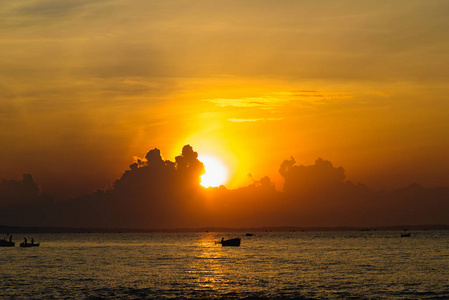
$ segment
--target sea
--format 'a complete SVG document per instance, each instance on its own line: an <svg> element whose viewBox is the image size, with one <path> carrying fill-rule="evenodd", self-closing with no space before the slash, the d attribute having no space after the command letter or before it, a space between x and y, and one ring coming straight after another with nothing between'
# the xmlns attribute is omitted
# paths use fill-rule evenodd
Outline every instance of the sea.
<svg viewBox="0 0 449 300"><path fill-rule="evenodd" d="M411 237L401 239L399 231L334 231L330 232L255 232L253 237L240 232L152 233L91 233L51 234L17 234L12 238L17 242L14 248L0 248L0 299L449 299L449 231L411 231ZM216 243L223 238L241 237L241 247L224 247ZM28 248L17 247L24 237L40 242L40 247Z"/></svg>

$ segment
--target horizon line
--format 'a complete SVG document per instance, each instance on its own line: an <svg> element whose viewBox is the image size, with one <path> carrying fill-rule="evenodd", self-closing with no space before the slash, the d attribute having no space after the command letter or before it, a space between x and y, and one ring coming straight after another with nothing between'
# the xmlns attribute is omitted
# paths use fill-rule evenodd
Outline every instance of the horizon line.
<svg viewBox="0 0 449 300"><path fill-rule="evenodd" d="M312 226L308 227L300 226L275 226L253 227L208 227L188 228L184 227L176 228L115 228L93 227L67 227L45 226L18 226L0 225L0 231L11 233L171 233L204 232L295 232L300 231L304 232L337 231L376 231L411 230L449 230L449 224L424 224L420 225L410 225L368 226Z"/></svg>

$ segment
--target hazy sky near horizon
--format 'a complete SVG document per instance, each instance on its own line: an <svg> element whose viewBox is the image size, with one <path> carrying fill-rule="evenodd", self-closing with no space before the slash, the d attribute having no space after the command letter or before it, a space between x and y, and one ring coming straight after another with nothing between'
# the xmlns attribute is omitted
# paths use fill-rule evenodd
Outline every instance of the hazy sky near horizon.
<svg viewBox="0 0 449 300"><path fill-rule="evenodd" d="M173 160L184 144L191 144L199 154L217 156L230 170L231 178L227 186L233 188L249 184L248 172L257 178L267 175L281 188L282 179L278 172L280 163L292 155L299 164L309 164L321 157L346 170L347 179L381 189L399 187L415 182L428 186L449 185L449 80L449 41L447 37L449 2L445 1L130 1L119 0L87 1L0 0L0 178L15 178L30 172L44 190L56 195L75 196L106 187L133 162L133 156L143 157L150 149L159 148L166 159Z"/></svg>

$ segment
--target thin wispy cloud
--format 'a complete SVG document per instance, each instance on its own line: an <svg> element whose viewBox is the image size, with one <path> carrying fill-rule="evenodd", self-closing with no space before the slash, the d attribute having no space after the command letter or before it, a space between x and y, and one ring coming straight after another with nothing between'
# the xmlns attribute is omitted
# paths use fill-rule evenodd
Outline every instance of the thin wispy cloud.
<svg viewBox="0 0 449 300"><path fill-rule="evenodd" d="M232 98L230 99L224 98L210 99L204 100L215 104L220 107L233 107L250 108L271 109L287 105L298 100L304 100L310 102L337 99L347 99L354 98L354 93L350 92L315 91L306 91L281 92L273 93L265 97Z"/></svg>
<svg viewBox="0 0 449 300"><path fill-rule="evenodd" d="M245 122L251 122L268 121L276 121L286 119L281 117L282 118L250 118L246 119L238 118L231 118L227 121L240 123Z"/></svg>
<svg viewBox="0 0 449 300"><path fill-rule="evenodd" d="M295 91L291 93L292 98L293 97L302 98L311 98L332 99L347 99L355 97L353 92L344 92L322 91L310 91L304 90L306 91Z"/></svg>
<svg viewBox="0 0 449 300"><path fill-rule="evenodd" d="M221 99L223 98L206 100L217 105L217 106L224 107L228 106L235 107L256 107L265 109L281 105L282 99L275 98L269 97L264 98L260 98L252 98L230 99Z"/></svg>

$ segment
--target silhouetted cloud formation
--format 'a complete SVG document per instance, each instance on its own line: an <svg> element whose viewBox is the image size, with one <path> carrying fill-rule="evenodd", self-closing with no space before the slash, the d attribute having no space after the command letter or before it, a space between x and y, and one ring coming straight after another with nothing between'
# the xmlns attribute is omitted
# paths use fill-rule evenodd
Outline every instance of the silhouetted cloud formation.
<svg viewBox="0 0 449 300"><path fill-rule="evenodd" d="M308 166L301 165L297 166L295 165L296 161L292 156L289 160L285 160L280 167L279 172L283 177L285 181L284 184L284 191L287 193L302 193L308 190L322 190L323 186L329 189L335 189L344 184L345 176L344 169L340 167L339 168L335 168L330 161L326 161L320 158L317 159L314 165Z"/></svg>
<svg viewBox="0 0 449 300"><path fill-rule="evenodd" d="M193 200L200 189L200 177L204 172L204 166L198 159L198 155L189 144L182 148L182 154L175 158L175 162L163 159L159 149L155 148L147 153L144 159L137 159L123 175L113 183L113 189L105 193L93 197L94 202L104 198L106 210L112 209L115 220L122 226L169 226L173 224L181 225L181 221L186 221L185 217L194 205ZM97 212L101 215L105 213Z"/></svg>
<svg viewBox="0 0 449 300"><path fill-rule="evenodd" d="M9 225L93 227L162 228L188 227L193 228L206 226L223 227L300 226L374 226L406 224L449 224L449 187L426 189L416 184L390 193L374 191L361 184L354 184L346 179L343 167L336 167L329 161L318 158L312 166L298 165L293 157L281 163L279 171L285 182L283 191L277 191L271 179L265 176L258 180L253 178L251 185L231 190L223 186L207 189L200 186L200 177L204 172L204 164L198 160L198 154L190 145L186 145L174 161L164 160L159 149L150 150L144 158L135 157L134 162L113 185L112 190L100 191L65 202L57 203L45 201L31 175L25 174L22 180L4 180L0 186L0 207L5 207L0 212L2 223Z"/></svg>
<svg viewBox="0 0 449 300"><path fill-rule="evenodd" d="M37 184L35 183L31 174L23 174L22 178L18 180L4 180L0 182L0 208L4 208L13 207L30 204L33 204L44 201L47 196L41 195L40 190Z"/></svg>

